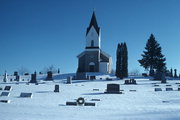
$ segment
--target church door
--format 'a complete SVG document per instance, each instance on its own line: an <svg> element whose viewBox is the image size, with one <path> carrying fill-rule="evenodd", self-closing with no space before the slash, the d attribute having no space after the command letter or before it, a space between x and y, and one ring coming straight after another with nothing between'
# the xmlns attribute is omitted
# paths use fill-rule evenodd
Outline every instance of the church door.
<svg viewBox="0 0 180 120"><path fill-rule="evenodd" d="M89 71L91 72L95 72L95 63L91 62L89 65Z"/></svg>

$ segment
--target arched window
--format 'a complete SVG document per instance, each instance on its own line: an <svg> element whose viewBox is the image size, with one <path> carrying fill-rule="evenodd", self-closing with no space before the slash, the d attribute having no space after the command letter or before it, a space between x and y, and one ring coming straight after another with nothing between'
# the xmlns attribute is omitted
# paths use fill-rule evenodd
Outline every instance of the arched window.
<svg viewBox="0 0 180 120"><path fill-rule="evenodd" d="M95 63L94 62L90 62L89 65L89 72L95 72Z"/></svg>
<svg viewBox="0 0 180 120"><path fill-rule="evenodd" d="M91 40L91 47L94 47L94 40Z"/></svg>

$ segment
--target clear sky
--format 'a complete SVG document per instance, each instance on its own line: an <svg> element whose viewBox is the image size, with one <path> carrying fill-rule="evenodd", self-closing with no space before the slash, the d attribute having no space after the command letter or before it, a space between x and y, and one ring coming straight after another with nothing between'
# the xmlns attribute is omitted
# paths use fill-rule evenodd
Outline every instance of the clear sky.
<svg viewBox="0 0 180 120"><path fill-rule="evenodd" d="M145 70L138 65L140 64L136 61L141 58L142 51L143 51L147 40L152 32L156 39L161 44L163 54L165 55L168 68L177 68L180 72L180 0L0 0L0 74L3 74L4 70L11 74L16 70L22 67L29 69L32 72L41 70L45 67L52 65L58 68L60 68L62 73L72 72L76 72L78 60L76 56L84 50L85 46L85 37L86 29L88 26L92 15L93 9L95 9L97 21L101 29L102 50L103 50L112 56L113 60L113 67L115 70L116 49L118 42L126 42L128 47L129 56L129 72L135 69L142 71Z"/></svg>

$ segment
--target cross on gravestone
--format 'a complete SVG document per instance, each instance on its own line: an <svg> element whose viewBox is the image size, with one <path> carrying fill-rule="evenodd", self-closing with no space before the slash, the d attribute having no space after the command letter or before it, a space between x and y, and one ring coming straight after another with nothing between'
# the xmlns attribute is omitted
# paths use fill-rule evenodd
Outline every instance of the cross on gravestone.
<svg viewBox="0 0 180 120"><path fill-rule="evenodd" d="M23 93L23 91L20 95L20 97L23 97L32 98L32 93Z"/></svg>
<svg viewBox="0 0 180 120"><path fill-rule="evenodd" d="M11 91L12 89L12 87L10 86L5 86L4 90Z"/></svg>
<svg viewBox="0 0 180 120"><path fill-rule="evenodd" d="M52 75L53 77L53 75L52 71L48 71L47 74L46 80L48 81L52 81L53 79Z"/></svg>
<svg viewBox="0 0 180 120"><path fill-rule="evenodd" d="M55 89L54 92L59 92L59 85L55 85Z"/></svg>
<svg viewBox="0 0 180 120"><path fill-rule="evenodd" d="M3 92L2 91L1 96L9 96L11 94L8 92Z"/></svg>
<svg viewBox="0 0 180 120"><path fill-rule="evenodd" d="M120 92L120 85L118 84L107 84L107 89L105 93L114 93L121 94L123 92Z"/></svg>

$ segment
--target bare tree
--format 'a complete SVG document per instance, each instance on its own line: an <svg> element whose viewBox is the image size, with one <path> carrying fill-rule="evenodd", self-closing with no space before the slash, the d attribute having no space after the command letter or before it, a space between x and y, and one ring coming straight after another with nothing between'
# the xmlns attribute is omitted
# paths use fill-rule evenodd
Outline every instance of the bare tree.
<svg viewBox="0 0 180 120"><path fill-rule="evenodd" d="M58 69L53 65L49 65L51 66L45 67L44 68L42 71L42 73L46 74L47 72L51 71L53 73L57 73L58 71Z"/></svg>
<svg viewBox="0 0 180 120"><path fill-rule="evenodd" d="M132 71L128 74L136 76L140 75L140 71L138 69L135 69L131 70Z"/></svg>
<svg viewBox="0 0 180 120"><path fill-rule="evenodd" d="M29 73L29 70L26 68L22 66L18 69L19 76L20 75L24 75L25 73Z"/></svg>

